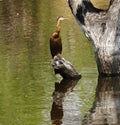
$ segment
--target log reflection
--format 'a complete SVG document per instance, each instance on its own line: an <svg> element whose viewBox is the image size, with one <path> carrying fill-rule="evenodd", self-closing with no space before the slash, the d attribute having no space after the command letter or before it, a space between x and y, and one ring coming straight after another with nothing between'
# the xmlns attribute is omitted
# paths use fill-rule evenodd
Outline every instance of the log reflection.
<svg viewBox="0 0 120 125"><path fill-rule="evenodd" d="M74 90L73 89L76 85L79 80L80 79L73 79L75 80L68 79L64 79L59 83L55 83L55 89L53 93L53 102L51 112L51 117L52 125L60 125L62 124L62 120L64 113L63 108L64 96L65 98L68 94L69 95L70 92Z"/></svg>
<svg viewBox="0 0 120 125"><path fill-rule="evenodd" d="M120 125L120 77L105 77L103 78L99 77L98 80L98 85L96 91L96 96L94 101L93 106L90 110L89 114L86 115L83 121L83 125Z"/></svg>

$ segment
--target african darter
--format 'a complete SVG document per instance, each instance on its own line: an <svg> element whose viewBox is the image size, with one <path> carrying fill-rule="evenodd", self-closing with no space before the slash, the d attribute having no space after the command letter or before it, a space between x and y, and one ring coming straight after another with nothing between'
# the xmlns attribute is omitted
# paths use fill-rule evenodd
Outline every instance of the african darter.
<svg viewBox="0 0 120 125"><path fill-rule="evenodd" d="M61 16L57 18L56 31L51 35L50 40L50 49L52 57L53 59L54 57L54 56L62 53L62 44L60 34L60 22L65 19L67 19L62 16Z"/></svg>

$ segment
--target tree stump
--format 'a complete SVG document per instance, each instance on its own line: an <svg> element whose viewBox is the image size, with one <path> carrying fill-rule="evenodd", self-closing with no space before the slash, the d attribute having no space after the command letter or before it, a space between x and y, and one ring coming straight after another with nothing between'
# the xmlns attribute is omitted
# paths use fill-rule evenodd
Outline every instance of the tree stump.
<svg viewBox="0 0 120 125"><path fill-rule="evenodd" d="M75 78L81 78L81 76L75 69L71 63L63 58L61 55L62 54L59 54L55 56L54 57L52 61L52 67L54 68L55 74L59 74L64 78L65 78L72 79L70 78L75 79L73 78L77 79Z"/></svg>

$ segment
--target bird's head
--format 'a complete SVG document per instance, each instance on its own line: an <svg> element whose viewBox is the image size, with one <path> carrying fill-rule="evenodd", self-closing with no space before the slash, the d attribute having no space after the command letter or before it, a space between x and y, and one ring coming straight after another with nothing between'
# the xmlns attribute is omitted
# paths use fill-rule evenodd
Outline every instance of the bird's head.
<svg viewBox="0 0 120 125"><path fill-rule="evenodd" d="M66 19L68 19L62 16L58 16L60 17L57 17L57 21L62 21Z"/></svg>
<svg viewBox="0 0 120 125"><path fill-rule="evenodd" d="M60 22L68 18L61 16L58 17L57 18L57 25L56 26L59 31L60 29Z"/></svg>

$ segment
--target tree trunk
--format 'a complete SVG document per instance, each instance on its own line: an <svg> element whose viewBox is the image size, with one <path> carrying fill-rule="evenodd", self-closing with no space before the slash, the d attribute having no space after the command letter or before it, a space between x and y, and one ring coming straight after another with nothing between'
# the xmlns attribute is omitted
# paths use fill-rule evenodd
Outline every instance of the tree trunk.
<svg viewBox="0 0 120 125"><path fill-rule="evenodd" d="M86 14L86 18L85 20L86 24L85 29L88 35L91 39L91 41L94 47L94 50L99 74L106 75L115 75L120 74L120 0L114 0L108 11L103 11L99 13L88 13L88 17Z"/></svg>
<svg viewBox="0 0 120 125"><path fill-rule="evenodd" d="M90 1L79 0L79 1L68 0L69 5L81 28L84 32L85 34L90 40L91 41L94 48L95 55L99 74L108 75L116 75L120 74L120 0L111 0L110 6L108 10L101 10L94 8Z"/></svg>
<svg viewBox="0 0 120 125"><path fill-rule="evenodd" d="M81 76L75 69L71 63L63 58L61 54L59 54L55 56L54 57L52 61L52 65L54 69L55 73L56 74L60 74L63 78L70 79L80 79L81 77Z"/></svg>
<svg viewBox="0 0 120 125"><path fill-rule="evenodd" d="M119 2L120 2L119 0L115 0L113 4L109 10L109 11L105 13L105 16L103 16L102 21L101 28L98 22L98 24L95 24L97 29L98 34L96 33L95 33L95 37L93 39L93 43L95 52L96 60L98 68L99 73L105 75L115 75L120 74L120 3L116 3ZM94 33L96 31L92 32ZM97 40L95 39L98 38Z"/></svg>

